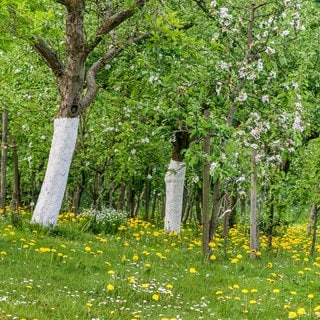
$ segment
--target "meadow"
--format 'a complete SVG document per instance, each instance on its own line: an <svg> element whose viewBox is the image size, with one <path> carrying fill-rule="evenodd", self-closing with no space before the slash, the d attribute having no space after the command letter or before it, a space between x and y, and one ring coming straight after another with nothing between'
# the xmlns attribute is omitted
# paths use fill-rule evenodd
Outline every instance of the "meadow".
<svg viewBox="0 0 320 320"><path fill-rule="evenodd" d="M285 229L279 229L274 239L272 251L267 250L266 237L261 236L261 249L258 259L250 259L248 230L246 226L238 226L230 230L228 238L224 238L219 231L211 244L212 252L211 257L204 257L201 252L201 229L196 225L189 224L184 226L180 234L166 234L159 225L137 219L132 219L114 228L113 232L96 234L84 229L83 221L72 214L61 215L56 229L44 229L28 223L29 215L25 214L15 219L0 214L0 319L31 320L61 320L65 319L98 320L115 319L132 320L145 319L160 320L233 319L262 319L266 320L287 319L320 319L320 246L317 244L314 256L310 256L311 237L306 234L306 226L302 224L293 225Z"/></svg>

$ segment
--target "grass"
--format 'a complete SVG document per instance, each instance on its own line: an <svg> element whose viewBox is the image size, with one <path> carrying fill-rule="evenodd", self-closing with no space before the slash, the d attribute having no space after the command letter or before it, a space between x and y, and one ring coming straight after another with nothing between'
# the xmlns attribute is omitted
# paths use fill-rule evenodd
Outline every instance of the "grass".
<svg viewBox="0 0 320 320"><path fill-rule="evenodd" d="M2 216L0 222L0 319L36 319L40 320L87 319L93 320L120 319L184 320L209 319L237 320L242 319L320 319L319 277L320 273L320 245L317 246L315 256L309 256L310 238L306 233L304 225L295 225L274 239L273 252L266 251L266 239L262 236L260 258L255 260L250 259L247 231L239 227L230 231L225 255L223 238L217 235L212 246L212 257L206 260L201 253L200 231L196 226L186 225L180 234L165 234L161 227L139 220L131 220L120 227L118 233L94 235L81 229L82 223L70 215L63 215L56 230L48 230L27 224L25 218L15 227L11 224L11 220Z"/></svg>

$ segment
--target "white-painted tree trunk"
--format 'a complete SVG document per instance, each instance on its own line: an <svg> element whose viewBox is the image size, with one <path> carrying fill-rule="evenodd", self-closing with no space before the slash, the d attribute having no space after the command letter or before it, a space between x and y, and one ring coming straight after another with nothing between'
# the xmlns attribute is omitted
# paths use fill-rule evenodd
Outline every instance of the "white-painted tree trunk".
<svg viewBox="0 0 320 320"><path fill-rule="evenodd" d="M46 226L55 226L57 222L58 217L61 207L64 195L71 163L75 147L78 132L79 118L56 118L54 121L54 132L47 168L45 176L31 222Z"/></svg>
<svg viewBox="0 0 320 320"><path fill-rule="evenodd" d="M166 200L165 215L164 230L167 232L176 232L180 233L182 213L183 197L186 169L185 163L171 160L168 170L165 177L166 189Z"/></svg>

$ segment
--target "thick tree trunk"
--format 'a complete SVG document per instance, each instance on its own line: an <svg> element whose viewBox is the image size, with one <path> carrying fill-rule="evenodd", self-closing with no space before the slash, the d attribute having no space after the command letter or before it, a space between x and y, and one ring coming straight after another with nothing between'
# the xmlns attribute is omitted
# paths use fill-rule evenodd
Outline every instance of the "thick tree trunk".
<svg viewBox="0 0 320 320"><path fill-rule="evenodd" d="M0 210L5 210L6 202L6 176L7 156L7 146L8 126L8 113L7 109L3 109L2 120L2 134L1 155L1 171L0 192Z"/></svg>
<svg viewBox="0 0 320 320"><path fill-rule="evenodd" d="M58 118L54 120L54 133L46 173L34 212L31 221L45 226L55 226L62 202L67 182L69 170L75 148L79 121L79 118Z"/></svg>
<svg viewBox="0 0 320 320"><path fill-rule="evenodd" d="M172 158L167 172L165 176L166 192L165 217L164 230L169 232L171 231L180 232L182 218L184 190L185 179L186 169L185 163L183 162L184 156L181 152L188 147L190 142L190 135L188 131L177 131L174 135Z"/></svg>
<svg viewBox="0 0 320 320"><path fill-rule="evenodd" d="M184 184L185 179L186 167L184 163L173 160L171 160L168 170L165 177L166 191L165 219L164 226L164 230L168 232L174 231L179 233L180 232L182 213L183 200Z"/></svg>

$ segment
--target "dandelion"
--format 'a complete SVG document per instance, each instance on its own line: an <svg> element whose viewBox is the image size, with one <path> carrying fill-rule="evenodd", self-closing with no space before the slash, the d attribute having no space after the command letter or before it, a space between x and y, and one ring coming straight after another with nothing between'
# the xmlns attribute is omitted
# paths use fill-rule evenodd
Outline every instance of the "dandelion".
<svg viewBox="0 0 320 320"><path fill-rule="evenodd" d="M256 300L253 300L253 299L248 302L251 304L256 304Z"/></svg>
<svg viewBox="0 0 320 320"><path fill-rule="evenodd" d="M110 275L114 275L115 274L114 270L109 270L108 273Z"/></svg>
<svg viewBox="0 0 320 320"><path fill-rule="evenodd" d="M245 294L247 294L249 292L248 289L242 289L241 292Z"/></svg>
<svg viewBox="0 0 320 320"><path fill-rule="evenodd" d="M313 299L314 297L314 295L312 294L308 294L308 296L306 296L310 299Z"/></svg>
<svg viewBox="0 0 320 320"><path fill-rule="evenodd" d="M157 294L153 294L152 296L152 300L157 301L159 300L159 295Z"/></svg>
<svg viewBox="0 0 320 320"><path fill-rule="evenodd" d="M193 274L197 272L195 268L191 267L189 270L189 272Z"/></svg>
<svg viewBox="0 0 320 320"><path fill-rule="evenodd" d="M306 313L305 308L300 308L297 310L297 314L300 315L304 315Z"/></svg>
<svg viewBox="0 0 320 320"><path fill-rule="evenodd" d="M290 313L289 311L288 317L289 319L293 319L297 318L297 313L293 311L291 311Z"/></svg>
<svg viewBox="0 0 320 320"><path fill-rule="evenodd" d="M279 293L280 291L280 290L276 288L277 289L273 289L273 293Z"/></svg>
<svg viewBox="0 0 320 320"><path fill-rule="evenodd" d="M107 285L107 290L110 291L114 291L115 289L114 285L110 284Z"/></svg>
<svg viewBox="0 0 320 320"><path fill-rule="evenodd" d="M91 247L87 246L86 245L85 250L86 252L90 252L91 251Z"/></svg>
<svg viewBox="0 0 320 320"><path fill-rule="evenodd" d="M210 258L211 262L212 261L216 260L216 256L215 255L211 255Z"/></svg>
<svg viewBox="0 0 320 320"><path fill-rule="evenodd" d="M136 262L139 260L139 256L136 254L134 254L132 259L135 263Z"/></svg>

